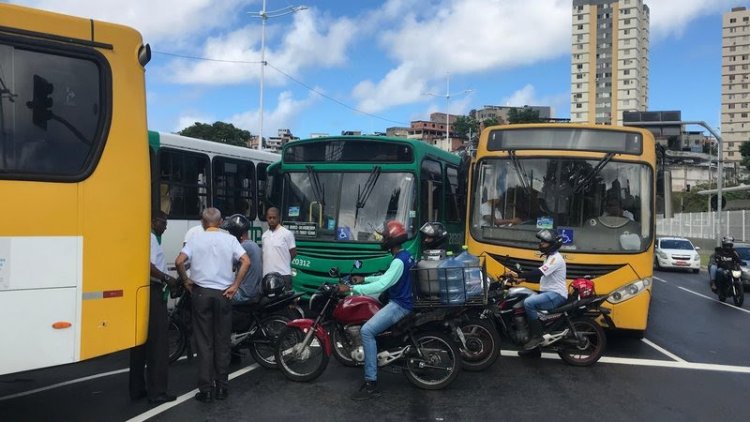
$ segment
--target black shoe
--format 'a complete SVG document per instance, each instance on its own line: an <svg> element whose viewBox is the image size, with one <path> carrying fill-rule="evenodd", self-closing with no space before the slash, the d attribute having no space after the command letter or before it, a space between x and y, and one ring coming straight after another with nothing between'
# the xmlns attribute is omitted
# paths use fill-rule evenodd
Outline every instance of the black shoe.
<svg viewBox="0 0 750 422"><path fill-rule="evenodd" d="M216 387L214 396L216 400L224 400L227 398L228 394L228 389L225 387Z"/></svg>
<svg viewBox="0 0 750 422"><path fill-rule="evenodd" d="M175 401L176 400L176 396L164 393L152 398L149 398L149 403L154 404L158 404Z"/></svg>
<svg viewBox="0 0 750 422"><path fill-rule="evenodd" d="M521 350L517 353L519 357L528 358L540 358L541 356L541 349L538 347L528 350Z"/></svg>
<svg viewBox="0 0 750 422"><path fill-rule="evenodd" d="M130 395L131 400L135 401L146 397L147 396L147 392L144 390L140 390L142 391L134 392L136 393L131 392Z"/></svg>
<svg viewBox="0 0 750 422"><path fill-rule="evenodd" d="M352 400L359 401L380 397L381 395L380 391L377 390L377 385L376 381L365 381L358 391L354 393L351 397Z"/></svg>
<svg viewBox="0 0 750 422"><path fill-rule="evenodd" d="M199 391L199 392L195 394L195 399L201 402L205 403L209 403L213 401L213 395L211 391Z"/></svg>

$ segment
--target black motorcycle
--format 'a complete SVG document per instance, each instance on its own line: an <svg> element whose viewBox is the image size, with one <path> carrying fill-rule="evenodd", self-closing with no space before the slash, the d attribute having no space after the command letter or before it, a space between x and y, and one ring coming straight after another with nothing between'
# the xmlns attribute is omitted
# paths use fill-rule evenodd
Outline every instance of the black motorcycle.
<svg viewBox="0 0 750 422"><path fill-rule="evenodd" d="M716 292L718 296L719 301L724 302L727 297L732 297L734 305L740 307L744 304L744 288L741 276L741 269L736 266L732 269L721 268L717 269L717 288Z"/></svg>
<svg viewBox="0 0 750 422"><path fill-rule="evenodd" d="M286 327L287 323L295 319L304 318L304 313L297 305L298 298L302 297L302 293L286 292L278 297L269 297L263 296L258 303L237 304L232 306L232 321L231 348L233 356L237 356L243 348L247 348L255 361L263 367L271 369L278 367L274 356L275 350L275 342L279 335ZM183 293L170 313L169 338L169 362L174 362L187 352L188 358L192 357L191 343L190 298L189 293Z"/></svg>
<svg viewBox="0 0 750 422"><path fill-rule="evenodd" d="M600 307L608 296L597 296L581 297L574 291L563 305L554 309L539 312L539 319L543 328L543 341L540 345L541 349L556 351L563 361L574 366L589 366L598 361L606 348L606 337L603 329L597 321L600 317L610 326L615 326L608 315L610 310ZM502 336L521 348L530 338L530 332L523 304L524 299L538 293L525 287L513 287L517 282L508 276L504 276L497 282L491 283L488 298L488 304L481 314L483 318L492 319Z"/></svg>

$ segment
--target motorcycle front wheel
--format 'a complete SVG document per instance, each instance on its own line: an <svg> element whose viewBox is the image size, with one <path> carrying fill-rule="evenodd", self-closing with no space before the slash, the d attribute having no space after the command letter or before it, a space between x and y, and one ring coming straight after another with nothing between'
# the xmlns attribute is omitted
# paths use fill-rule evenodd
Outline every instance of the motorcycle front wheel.
<svg viewBox="0 0 750 422"><path fill-rule="evenodd" d="M305 382L310 381L320 376L326 368L329 361L329 356L325 353L324 346L317 337L313 337L309 345L305 346L304 341L306 333L301 329L297 327L286 327L279 337L277 342L275 354L277 363L280 370L288 379L299 382Z"/></svg>
<svg viewBox="0 0 750 422"><path fill-rule="evenodd" d="M433 390L443 389L455 380L461 368L461 357L458 346L448 335L440 332L422 332L414 335L416 346L405 358L406 360L404 372L408 380L418 388Z"/></svg>
<svg viewBox="0 0 750 422"><path fill-rule="evenodd" d="M743 305L744 301L744 288L741 281L735 281L734 284L733 291L734 289L733 296L733 301L735 306L740 307Z"/></svg>
<svg viewBox="0 0 750 422"><path fill-rule="evenodd" d="M263 319L260 323L259 329L263 331L266 335L261 338L255 338L250 341L249 352L257 363L265 368L271 369L275 369L277 366L275 355L276 343L281 334L286 329L287 323L291 320L287 317L282 315L272 315Z"/></svg>
<svg viewBox="0 0 750 422"><path fill-rule="evenodd" d="M578 338L574 338L572 332L563 340L558 351L559 356L567 363L573 366L590 366L597 362L601 357L606 347L606 336L601 326L593 320L589 318L578 318L571 321Z"/></svg>
<svg viewBox="0 0 750 422"><path fill-rule="evenodd" d="M184 354L188 341L186 333L186 329L183 324L183 323L171 317L169 318L168 335L168 355L169 363L172 363L176 361Z"/></svg>
<svg viewBox="0 0 750 422"><path fill-rule="evenodd" d="M343 365L349 367L356 367L357 363L351 358L351 341L348 334L344 331L343 327L337 326L331 330L331 338L333 354L336 359Z"/></svg>
<svg viewBox="0 0 750 422"><path fill-rule="evenodd" d="M460 326L465 339L466 347L459 343L460 352L462 361L462 368L468 371L481 371L493 365L500 355L500 339L493 323L485 319L471 318Z"/></svg>

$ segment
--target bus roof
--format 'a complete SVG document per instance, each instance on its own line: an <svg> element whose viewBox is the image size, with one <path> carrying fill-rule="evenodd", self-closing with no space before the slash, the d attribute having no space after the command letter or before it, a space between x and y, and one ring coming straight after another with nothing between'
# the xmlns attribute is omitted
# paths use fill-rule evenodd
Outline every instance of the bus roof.
<svg viewBox="0 0 750 422"><path fill-rule="evenodd" d="M274 162L280 160L280 155L272 152L259 150L217 142L188 137L170 133L149 131L149 143L151 148L157 149L163 147L172 147L197 152L212 154L218 154L223 156L256 160L267 162Z"/></svg>

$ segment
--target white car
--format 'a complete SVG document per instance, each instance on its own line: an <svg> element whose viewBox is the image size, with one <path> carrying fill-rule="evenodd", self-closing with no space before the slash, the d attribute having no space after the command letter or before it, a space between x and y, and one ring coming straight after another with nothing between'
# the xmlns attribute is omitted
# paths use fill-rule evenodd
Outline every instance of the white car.
<svg viewBox="0 0 750 422"><path fill-rule="evenodd" d="M679 237L661 237L656 239L655 246L655 251L654 264L657 269L675 268L680 269L688 269L697 274L700 269L700 256L698 252L700 248L693 245L688 239Z"/></svg>

